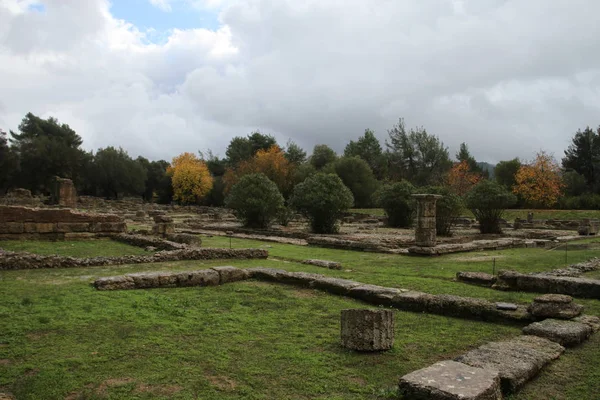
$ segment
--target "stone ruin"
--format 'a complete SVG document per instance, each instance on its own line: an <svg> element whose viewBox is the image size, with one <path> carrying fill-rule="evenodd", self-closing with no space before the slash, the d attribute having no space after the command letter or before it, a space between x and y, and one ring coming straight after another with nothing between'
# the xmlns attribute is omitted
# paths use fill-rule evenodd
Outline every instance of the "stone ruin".
<svg viewBox="0 0 600 400"><path fill-rule="evenodd" d="M393 310L346 309L341 311L341 342L343 347L360 351L382 351L391 349L394 342L394 314Z"/></svg>
<svg viewBox="0 0 600 400"><path fill-rule="evenodd" d="M154 222L152 229L152 233L155 235L164 236L175 233L175 227L173 222L173 218L167 216L165 215L159 214L153 216Z"/></svg>
<svg viewBox="0 0 600 400"><path fill-rule="evenodd" d="M66 179L58 177L55 177L52 186L51 199L52 203L61 206L65 207L74 208L77 206L77 195L75 187L73 183L70 179Z"/></svg>
<svg viewBox="0 0 600 400"><path fill-rule="evenodd" d="M436 201L442 197L441 195L425 194L416 194L411 196L416 199L418 203L417 212L417 218L415 232L415 244L419 247L433 247L437 244L436 229Z"/></svg>
<svg viewBox="0 0 600 400"><path fill-rule="evenodd" d="M598 220L586 219L582 219L578 228L578 233L583 236L594 235L598 234L600 223Z"/></svg>
<svg viewBox="0 0 600 400"><path fill-rule="evenodd" d="M121 233L126 231L126 225L122 218L115 215L105 214L89 214L72 211L68 209L38 209L16 206L0 206L0 239L39 239L58 240L84 238L89 238L105 234Z"/></svg>

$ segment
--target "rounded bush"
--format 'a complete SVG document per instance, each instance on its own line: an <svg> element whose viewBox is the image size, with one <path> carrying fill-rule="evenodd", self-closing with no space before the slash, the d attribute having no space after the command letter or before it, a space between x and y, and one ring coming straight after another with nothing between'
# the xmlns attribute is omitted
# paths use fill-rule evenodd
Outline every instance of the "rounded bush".
<svg viewBox="0 0 600 400"><path fill-rule="evenodd" d="M267 228L277 216L284 205L284 199L275 183L270 180L263 174L258 174L251 174L243 176L231 189L225 201L226 207L233 209L236 217L242 221L245 226L256 228Z"/></svg>
<svg viewBox="0 0 600 400"><path fill-rule="evenodd" d="M343 212L352 207L354 200L351 191L346 187L338 176L334 174L329 174L319 173L309 177L303 182L297 185L294 190L289 204L309 219L312 229L316 233L335 233L338 229L338 221L342 216Z"/></svg>
<svg viewBox="0 0 600 400"><path fill-rule="evenodd" d="M413 221L416 208L415 202L411 195L415 192L415 188L409 181L402 181L397 183L386 185L380 190L378 197L378 203L384 210L387 216L387 222L388 226L406 228L411 226Z"/></svg>
<svg viewBox="0 0 600 400"><path fill-rule="evenodd" d="M516 203L516 197L502 186L495 182L487 180L484 180L475 186L465 197L465 203L468 209L470 209L479 222L479 228L481 233L502 233L499 222L505 209Z"/></svg>

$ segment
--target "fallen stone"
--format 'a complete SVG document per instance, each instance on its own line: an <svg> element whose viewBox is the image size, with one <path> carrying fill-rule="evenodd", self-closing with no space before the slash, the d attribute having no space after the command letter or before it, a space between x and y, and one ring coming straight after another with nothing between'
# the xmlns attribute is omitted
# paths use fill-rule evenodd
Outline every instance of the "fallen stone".
<svg viewBox="0 0 600 400"><path fill-rule="evenodd" d="M501 302L497 302L496 305L496 309L501 310L508 310L513 311L518 309L518 307L516 304L510 303Z"/></svg>
<svg viewBox="0 0 600 400"><path fill-rule="evenodd" d="M600 318L595 316L587 315L583 315L573 319L572 321L585 324L589 326L592 330L593 333L598 332L600 329Z"/></svg>
<svg viewBox="0 0 600 400"><path fill-rule="evenodd" d="M572 277L566 277L522 274L514 271L500 271L498 274L498 279L496 283L493 287L502 290L529 291L531 292L565 294L579 298L593 298L600 299L600 280Z"/></svg>
<svg viewBox="0 0 600 400"><path fill-rule="evenodd" d="M564 347L547 339L535 336L521 336L507 341L487 343L457 358L456 361L475 367L499 371L501 382L502 392L507 393L514 392L538 374L545 365L559 357L564 351Z"/></svg>
<svg viewBox="0 0 600 400"><path fill-rule="evenodd" d="M329 292L335 294L342 295L346 295L352 288L363 285L362 283L350 280L335 278L322 277L318 279L313 280L310 284L311 287Z"/></svg>
<svg viewBox="0 0 600 400"><path fill-rule="evenodd" d="M462 282L479 285L486 286L492 286L496 281L496 276L489 274L481 272L457 272L456 276L457 280Z"/></svg>
<svg viewBox="0 0 600 400"><path fill-rule="evenodd" d="M111 277L105 277L95 280L94 285L96 289L101 290L119 290L134 289L135 285L133 279L129 277L125 276L115 276Z"/></svg>
<svg viewBox="0 0 600 400"><path fill-rule="evenodd" d="M400 380L399 387L400 394L410 400L501 400L500 380L498 371L473 367L454 361L441 361L429 367L418 370L403 376Z"/></svg>
<svg viewBox="0 0 600 400"><path fill-rule="evenodd" d="M351 288L347 294L348 296L365 301L379 305L391 305L395 296L401 293L400 289L367 284L362 285Z"/></svg>
<svg viewBox="0 0 600 400"><path fill-rule="evenodd" d="M570 296L558 294L547 294L535 298L532 304L528 307L528 311L534 316L540 319L548 318L571 319L581 314L583 310L583 306L573 302L573 298Z"/></svg>
<svg viewBox="0 0 600 400"><path fill-rule="evenodd" d="M324 260L312 259L306 259L308 260L303 260L302 263L303 264L313 265L330 269L340 270L342 269L342 265L338 262Z"/></svg>
<svg viewBox="0 0 600 400"><path fill-rule="evenodd" d="M581 343L587 339L592 333L592 328L586 324L577 322L551 319L547 319L540 322L535 322L523 328L523 333L527 335L533 335L545 338L562 345L563 346L573 346Z"/></svg>
<svg viewBox="0 0 600 400"><path fill-rule="evenodd" d="M361 351L379 351L388 350L392 348L394 341L394 311L383 309L378 310L358 309L347 309L341 311L341 340L342 346L351 349Z"/></svg>

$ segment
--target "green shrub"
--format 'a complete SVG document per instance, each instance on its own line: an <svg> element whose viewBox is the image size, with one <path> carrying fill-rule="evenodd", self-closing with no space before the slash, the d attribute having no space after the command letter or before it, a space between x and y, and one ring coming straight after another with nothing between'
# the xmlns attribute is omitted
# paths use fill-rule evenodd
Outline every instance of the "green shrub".
<svg viewBox="0 0 600 400"><path fill-rule="evenodd" d="M411 196L415 191L414 186L407 181L402 181L397 183L386 185L378 192L378 203L384 210L387 216L387 224L391 227L411 227L416 209L416 205L414 200Z"/></svg>
<svg viewBox="0 0 600 400"><path fill-rule="evenodd" d="M428 187L420 188L419 192L422 193L442 195L443 197L436 202L436 234L442 236L451 236L451 230L456 220L461 214L464 208L463 201L461 197L452 192L449 188L440 186L432 186Z"/></svg>
<svg viewBox="0 0 600 400"><path fill-rule="evenodd" d="M559 208L567 210L596 210L600 209L600 195L598 194L587 193L579 196L567 196L559 199Z"/></svg>
<svg viewBox="0 0 600 400"><path fill-rule="evenodd" d="M343 157L334 163L334 171L340 178L345 185L350 189L354 197L355 207L360 208L368 208L372 207L372 198L378 187L378 183L370 167L366 161L358 157Z"/></svg>
<svg viewBox="0 0 600 400"><path fill-rule="evenodd" d="M354 199L352 193L343 183L337 175L329 174L319 173L309 177L303 182L297 185L294 190L289 204L310 220L312 230L316 233L335 233L338 229L338 221L341 217L344 211L352 207Z"/></svg>
<svg viewBox="0 0 600 400"><path fill-rule="evenodd" d="M479 222L479 228L481 233L502 233L499 223L505 209L513 205L516 201L516 197L499 184L493 181L487 180L483 180L472 189L465 197L465 204L472 212Z"/></svg>
<svg viewBox="0 0 600 400"><path fill-rule="evenodd" d="M243 176L231 189L225 201L226 207L233 209L236 217L242 221L245 226L256 228L267 228L277 216L284 205L284 200L276 184L270 180L263 174L260 173L258 174L251 174Z"/></svg>

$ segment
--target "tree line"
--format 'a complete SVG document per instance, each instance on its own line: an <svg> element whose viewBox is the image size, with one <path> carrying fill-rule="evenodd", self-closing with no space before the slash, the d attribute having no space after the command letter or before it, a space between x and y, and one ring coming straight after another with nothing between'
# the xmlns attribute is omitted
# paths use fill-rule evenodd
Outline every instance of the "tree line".
<svg viewBox="0 0 600 400"><path fill-rule="evenodd" d="M352 193L354 206L360 208L379 206L383 190L392 183L401 182L414 188L444 187L451 193L463 198L481 181L492 181L516 196L516 207L600 208L600 126L596 131L588 127L575 133L560 165L554 158L541 150L529 163L517 158L500 162L493 167L477 161L471 154L465 142L453 158L438 136L428 133L424 127L407 128L403 119L387 131L387 137L382 144L371 130L366 129L362 135L347 144L341 155L325 144L315 145L310 155L292 140L281 146L272 135L255 132L231 140L222 159L209 151L181 154L170 160L151 161L141 156L134 159L124 149L110 146L92 152L82 149L83 140L71 127L53 118L43 119L29 112L23 119L16 132L0 132L0 194L12 188L22 187L38 194L49 194L54 175L72 179L80 194L116 198L127 196L141 196L145 201L222 206L233 187L246 175L261 173L274 183L287 204L295 187L317 173L335 174Z"/></svg>

